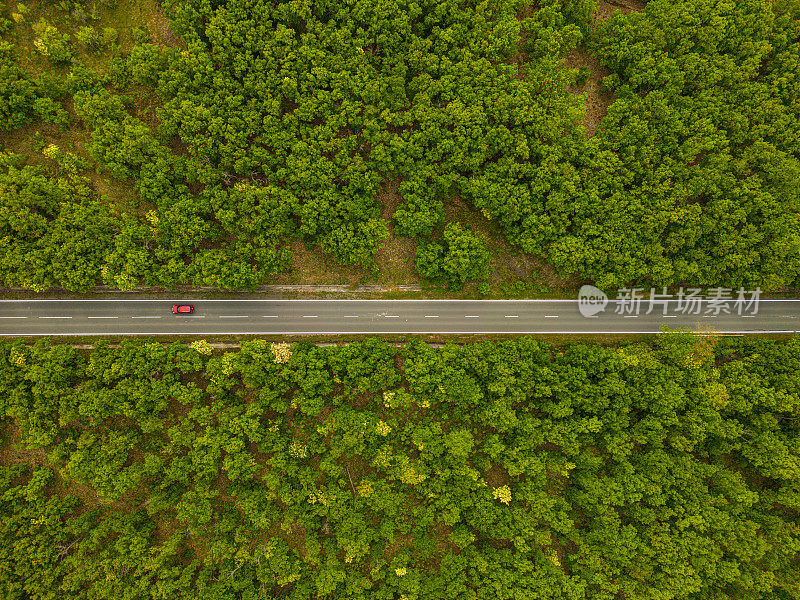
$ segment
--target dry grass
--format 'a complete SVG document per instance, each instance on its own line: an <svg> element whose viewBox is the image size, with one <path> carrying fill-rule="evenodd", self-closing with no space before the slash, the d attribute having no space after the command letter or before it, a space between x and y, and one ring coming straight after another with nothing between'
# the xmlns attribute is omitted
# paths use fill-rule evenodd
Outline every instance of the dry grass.
<svg viewBox="0 0 800 600"><path fill-rule="evenodd" d="M160 4L157 1L152 3L142 3L141 14L147 29L150 34L152 42L156 44L185 49L186 45L180 36L174 32L170 25L169 20ZM139 2L135 3L138 7Z"/></svg>
<svg viewBox="0 0 800 600"><path fill-rule="evenodd" d="M88 154L87 148L91 141L91 133L78 126L66 130L54 125L38 124L26 124L11 131L0 131L0 148L25 156L25 164L55 168L55 162L34 151L37 137L44 141L45 145L53 144L84 159L91 160ZM97 196L107 196L111 200L110 204L132 212L136 211L139 205L139 200L132 181L114 179L103 173L98 173L93 169L89 169L79 175L88 179Z"/></svg>
<svg viewBox="0 0 800 600"><path fill-rule="evenodd" d="M590 55L585 49L579 48L571 51L565 57L566 65L571 68L586 68L591 72L585 85L581 88L573 88L572 93L586 93L584 120L582 124L588 137L594 135L614 98L613 92L601 90L602 79L611 73L608 69L602 66L597 58Z"/></svg>
<svg viewBox="0 0 800 600"><path fill-rule="evenodd" d="M618 10L625 14L635 11L640 11L644 9L646 2L639 0L597 0L597 7L593 16L595 20L606 20L611 17L614 12Z"/></svg>
<svg viewBox="0 0 800 600"><path fill-rule="evenodd" d="M506 470L502 465L493 462L488 470L484 473L484 477L488 486L494 489L510 484L511 480Z"/></svg>
<svg viewBox="0 0 800 600"><path fill-rule="evenodd" d="M522 252L507 241L497 223L488 219L476 208L463 198L457 197L445 201L445 223L458 222L485 240L492 256L489 266L489 285L495 293L500 292L503 286L519 284L528 286L529 290L536 289L555 291L572 291L578 284L578 280L571 278L563 278L556 273L554 269L541 258L529 253ZM472 284L466 288L469 293L477 284ZM443 229L443 225L435 233L436 238Z"/></svg>
<svg viewBox="0 0 800 600"><path fill-rule="evenodd" d="M7 423L3 430L3 434L0 440L0 466L27 465L33 467L52 467L47 454L44 448L25 448L20 445L21 435L17 425L13 423ZM58 473L58 469L54 469L56 473L56 480L52 490L53 494L59 497L74 496L81 500L83 504L83 510L100 507L128 511L133 509L131 498L135 492L128 493L118 500L112 503L105 503L100 500L94 489L87 485L71 479L65 479Z"/></svg>
<svg viewBox="0 0 800 600"><path fill-rule="evenodd" d="M368 281L370 277L370 272L362 267L342 265L329 255L325 254L319 246L308 248L302 240L295 238L287 242L292 252L292 260L289 272L271 277L269 283L274 284L299 284L314 285L331 284L354 285Z"/></svg>
<svg viewBox="0 0 800 600"><path fill-rule="evenodd" d="M390 286L420 283L414 265L415 240L395 235L390 220L395 210L404 200L399 191L400 179L387 181L377 196L377 201L383 205L382 218L386 221L390 235L384 241L375 254L375 270L353 265L343 265L330 256L324 253L319 246L308 248L301 239L293 239L289 243L293 258L289 272L270 278L271 284L339 285L378 284Z"/></svg>
<svg viewBox="0 0 800 600"><path fill-rule="evenodd" d="M34 164L50 166L56 164L35 150L36 140L39 136L46 145L53 143L63 150L72 152L83 158L90 158L86 149L91 140L90 134L77 128L66 130L56 125L48 125L40 122L35 124L25 124L10 131L0 130L0 144L5 150L26 156L26 164Z"/></svg>
<svg viewBox="0 0 800 600"><path fill-rule="evenodd" d="M3 427L2 438L0 438L0 465L4 467L23 464L33 466L48 466L49 462L47 454L43 448L33 448L31 449L18 447L20 438L20 433L18 428L13 422L9 422Z"/></svg>
<svg viewBox="0 0 800 600"><path fill-rule="evenodd" d="M97 27L113 27L119 31L122 50L127 52L135 44L130 33L133 28L145 28L150 36L150 41L154 44L186 49L186 44L172 29L159 0L120 0L115 8L101 7L98 0L94 0L99 6Z"/></svg>
<svg viewBox="0 0 800 600"><path fill-rule="evenodd" d="M404 534L397 530L393 531L393 540L390 542L385 542L383 548L383 558L387 563L391 563L391 561L403 552L413 550L414 538L412 533Z"/></svg>
<svg viewBox="0 0 800 600"><path fill-rule="evenodd" d="M387 181L377 196L377 200L383 207L382 218L386 221L389 228L389 236L376 254L375 261L382 275L381 282L389 285L418 284L419 280L414 264L414 258L417 242L410 238L396 236L390 220L397 207L405 201L399 191L400 179Z"/></svg>
<svg viewBox="0 0 800 600"><path fill-rule="evenodd" d="M593 136L607 113L608 108L614 100L614 96L611 92L602 90L601 85L602 79L611 73L608 69L600 65L599 60L582 48L577 48L566 54L564 58L567 66L571 68L584 68L589 70L589 78L583 87L570 89L574 93L586 93L585 112L583 123L587 137ZM618 10L625 14L644 9L645 3L639 0L598 0L597 7L593 15L593 21L606 20L610 18L614 12Z"/></svg>

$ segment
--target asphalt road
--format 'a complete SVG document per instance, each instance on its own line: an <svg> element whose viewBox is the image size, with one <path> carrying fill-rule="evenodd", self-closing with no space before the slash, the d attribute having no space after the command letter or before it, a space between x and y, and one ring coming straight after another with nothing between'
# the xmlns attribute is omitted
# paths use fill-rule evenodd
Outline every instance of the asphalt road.
<svg viewBox="0 0 800 600"><path fill-rule="evenodd" d="M329 334L422 333L427 334L507 334L540 333L575 334L658 333L663 326L701 330L713 329L720 333L785 333L800 330L800 300L761 300L755 309L740 315L732 305L728 314L703 303L696 314L684 314L677 311L673 301L646 314L647 306L643 303L638 314L616 314L620 306L613 299L595 319L582 316L575 300L225 300L0 300L0 336L108 335ZM170 310L174 303L194 304L195 314L175 316Z"/></svg>

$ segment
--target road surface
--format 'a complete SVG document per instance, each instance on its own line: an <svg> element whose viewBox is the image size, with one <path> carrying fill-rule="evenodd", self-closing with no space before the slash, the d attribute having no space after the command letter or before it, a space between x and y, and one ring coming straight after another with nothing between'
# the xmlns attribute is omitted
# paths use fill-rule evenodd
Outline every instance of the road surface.
<svg viewBox="0 0 800 600"><path fill-rule="evenodd" d="M753 314L740 314L731 306L731 314L715 314L710 305L704 303L697 314L680 314L671 302L645 315L647 307L644 302L638 314L615 314L620 307L613 299L595 319L582 316L576 300L219 300L199 299L161 300L0 300L0 336L117 335L354 334L546 334L579 334L658 333L663 326L699 330L713 329L720 333L785 333L800 330L800 300L761 300ZM170 308L176 303L195 305L195 314L174 316Z"/></svg>

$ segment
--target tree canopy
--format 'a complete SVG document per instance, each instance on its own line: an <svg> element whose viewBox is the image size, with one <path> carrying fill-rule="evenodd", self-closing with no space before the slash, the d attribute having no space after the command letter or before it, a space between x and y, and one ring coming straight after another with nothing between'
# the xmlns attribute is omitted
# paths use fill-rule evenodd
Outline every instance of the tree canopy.
<svg viewBox="0 0 800 600"><path fill-rule="evenodd" d="M97 343L87 352L44 340L32 346L7 341L0 343L0 407L5 433L0 471L0 594L4 598L180 599L287 598L519 599L782 599L795 597L800 543L798 508L800 388L800 339L777 341L705 337L672 331L650 341L611 347L573 343L558 347L527 337L512 341L436 348L415 341L400 349L375 339L333 347L246 341L239 350L216 351L202 343L165 345L148 340Z"/></svg>
<svg viewBox="0 0 800 600"><path fill-rule="evenodd" d="M29 126L57 125L90 140L62 150L90 159L77 173L95 169L98 176L131 185L135 199L112 198L94 178L89 188L97 201L120 219L121 242L105 245L103 282L128 288L137 283L252 288L290 267L292 237L346 265L369 267L390 233L415 238L432 252L456 205L471 206L476 219L490 220L514 247L544 259L562 276L575 275L605 288L627 284L774 287L800 286L800 109L796 93L800 55L800 9L794 1L650 0L641 10L594 20L591 0L458 2L454 0L340 0L323 2L259 0L170 0L165 7L181 43L169 47L133 34L123 50L116 28L88 26L74 9L75 41L52 11L22 9L0 25L0 138ZM613 99L594 134L587 138L584 125L586 94L577 92L581 75L564 57L597 58L604 92ZM50 69L35 75L22 68L17 55L27 52ZM378 198L393 180L401 197L389 212ZM56 272L53 282L82 290L85 279Z"/></svg>

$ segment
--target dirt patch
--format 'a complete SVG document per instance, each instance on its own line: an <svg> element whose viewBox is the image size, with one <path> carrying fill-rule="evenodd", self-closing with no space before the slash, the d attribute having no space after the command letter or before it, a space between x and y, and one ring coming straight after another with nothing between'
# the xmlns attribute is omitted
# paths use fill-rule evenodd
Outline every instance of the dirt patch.
<svg viewBox="0 0 800 600"><path fill-rule="evenodd" d="M612 16L614 12L618 10L625 14L635 11L640 11L644 9L646 2L639 0L598 0L596 9L593 15L593 20L606 20Z"/></svg>
<svg viewBox="0 0 800 600"><path fill-rule="evenodd" d="M522 258L518 256L508 256L506 260L505 264L513 275L519 278L527 278L527 266Z"/></svg>
<svg viewBox="0 0 800 600"><path fill-rule="evenodd" d="M91 170L83 174L91 181L94 190L99 197L105 196L113 201L108 204L123 208L128 212L137 214L142 217L147 210L141 205L132 180L117 180Z"/></svg>
<svg viewBox="0 0 800 600"><path fill-rule="evenodd" d="M614 96L611 92L601 90L601 80L611 73L608 69L600 65L599 60L584 49L578 48L565 55L565 61L568 67L588 69L589 77L583 87L571 89L572 93L586 93L585 114L583 122L587 137L593 136L597 130L610 105L614 100ZM638 0L598 0L596 9L592 17L593 22L607 20L617 11L627 14L645 9L645 2Z"/></svg>
<svg viewBox="0 0 800 600"><path fill-rule="evenodd" d="M509 484L511 480L505 468L499 464L493 462L488 470L484 473L484 477L488 486L495 489Z"/></svg>
<svg viewBox="0 0 800 600"><path fill-rule="evenodd" d="M391 222L391 218L397 208L404 200L399 191L401 179L396 179L387 182L377 196L377 201L383 205L382 217L386 222L389 228L389 236L385 241L382 247L376 252L375 261L382 275L382 282L395 285L404 284L415 284L419 282L414 263L414 256L417 244L414 239L396 236Z"/></svg>
<svg viewBox="0 0 800 600"><path fill-rule="evenodd" d="M598 59L590 54L585 49L579 48L571 51L564 57L567 67L572 68L585 69L589 70L589 77L582 88L576 88L569 90L575 93L586 93L584 120L582 124L585 128L587 137L594 135L614 98L613 92L601 90L601 83L603 78L610 74L609 70L601 65Z"/></svg>
<svg viewBox="0 0 800 600"><path fill-rule="evenodd" d="M42 448L15 448L14 446L19 444L20 434L18 427L13 423L8 423L4 429L2 440L2 447L0 447L0 466L24 465L37 466L49 466L49 462L47 452Z"/></svg>
<svg viewBox="0 0 800 600"><path fill-rule="evenodd" d="M287 243L292 253L292 261L288 272L274 276L270 279L270 283L277 284L307 284L312 285L333 284L355 285L370 278L370 274L367 269L356 266L348 266L340 264L332 256L325 254L319 246L308 248L300 238L293 238Z"/></svg>
<svg viewBox="0 0 800 600"><path fill-rule="evenodd" d="M493 220L488 219L468 201L460 197L445 200L445 223L458 222L464 227L475 233L486 242L491 254L488 281L492 290L503 294L526 295L547 290L568 294L577 289L577 280L573 278L563 278L542 258L529 253L522 252L507 241L499 225ZM433 238L438 239L444 230L442 225L434 233ZM507 286L519 288L516 293ZM471 289L476 284L468 284L467 290Z"/></svg>
<svg viewBox="0 0 800 600"><path fill-rule="evenodd" d="M385 542L383 549L383 560L389 563L401 553L408 550L413 549L414 538L412 534L404 534L397 530L392 533L392 539Z"/></svg>
<svg viewBox="0 0 800 600"><path fill-rule="evenodd" d="M163 9L158 3L155 3L142 15L146 17L145 23L153 43L179 48L186 48L186 44L178 34L172 29L168 18Z"/></svg>
<svg viewBox="0 0 800 600"><path fill-rule="evenodd" d="M309 247L300 239L296 238L288 242L293 257L289 272L272 277L269 283L281 285L299 284L312 285L354 285L370 283L379 283L385 286L415 285L419 283L414 264L415 240L394 235L393 228L389 221L396 208L404 201L399 191L400 179L387 181L377 196L377 201L383 205L382 217L387 223L390 235L376 251L374 271L368 268L354 265L342 265L329 255L323 252L319 246Z"/></svg>

